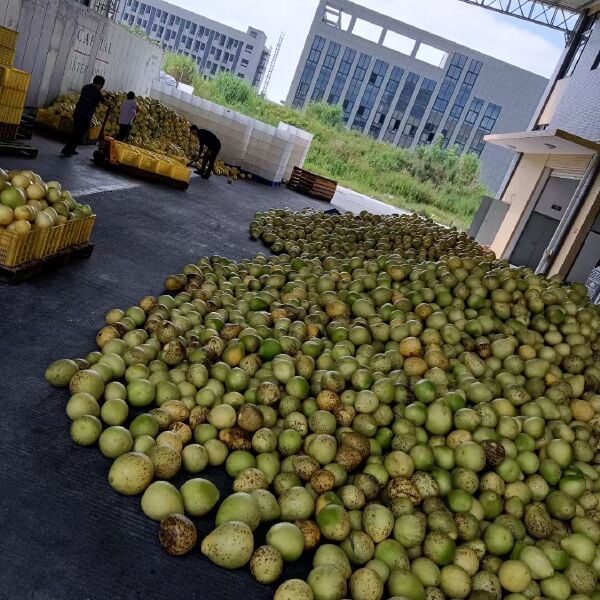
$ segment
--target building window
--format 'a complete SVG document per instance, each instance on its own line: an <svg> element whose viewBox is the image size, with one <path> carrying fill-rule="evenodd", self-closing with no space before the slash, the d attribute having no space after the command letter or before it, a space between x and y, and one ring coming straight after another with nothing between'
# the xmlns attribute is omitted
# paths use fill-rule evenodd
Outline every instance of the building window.
<svg viewBox="0 0 600 600"><path fill-rule="evenodd" d="M251 31L250 33L250 37L253 38L257 38L257 34L258 35L256 31Z"/></svg>
<svg viewBox="0 0 600 600"><path fill-rule="evenodd" d="M457 153L462 153L470 136L474 126L478 118L485 101L481 99L474 97L471 103L468 111L456 137L455 146Z"/></svg>
<svg viewBox="0 0 600 600"><path fill-rule="evenodd" d="M371 56L361 53L353 74L350 85L347 92L342 106L344 113L343 118L344 122L347 122L352 111L362 84L366 75L369 64L371 60Z"/></svg>
<svg viewBox="0 0 600 600"><path fill-rule="evenodd" d="M447 148L466 105L476 82L482 67L482 62L472 58L467 72L465 76L445 124L441 132L444 139L442 147Z"/></svg>
<svg viewBox="0 0 600 600"><path fill-rule="evenodd" d="M191 37L188 37L186 44L186 49L190 50L193 40Z"/></svg>
<svg viewBox="0 0 600 600"><path fill-rule="evenodd" d="M175 16L175 24L180 24L181 20L181 18L177 16L176 18Z"/></svg>
<svg viewBox="0 0 600 600"><path fill-rule="evenodd" d="M215 63L214 62L211 68L210 73L213 75L215 75L218 67L219 66Z"/></svg>
<svg viewBox="0 0 600 600"><path fill-rule="evenodd" d="M219 48L215 54L215 60L220 60L222 53L222 52Z"/></svg>
<svg viewBox="0 0 600 600"><path fill-rule="evenodd" d="M254 48L252 45L246 45L245 50L246 53L251 54Z"/></svg>
<svg viewBox="0 0 600 600"><path fill-rule="evenodd" d="M402 89L391 118L383 138L386 141L393 142L395 138L405 114L419 79L419 75L410 72L407 77Z"/></svg>
<svg viewBox="0 0 600 600"><path fill-rule="evenodd" d="M388 63L377 59L372 72L369 78L369 82L361 99L357 113L353 121L351 128L358 131L363 131L369 119L371 112L388 69Z"/></svg>
<svg viewBox="0 0 600 600"><path fill-rule="evenodd" d="M437 84L434 80L428 79L424 79L418 92L410 112L401 136L398 143L399 147L407 148L411 146L413 142L426 109Z"/></svg>
<svg viewBox="0 0 600 600"><path fill-rule="evenodd" d="M247 67L249 63L249 60L247 59L242 59L241 62L241 66L243 67Z"/></svg>
<svg viewBox="0 0 600 600"><path fill-rule="evenodd" d="M313 40L309 54L302 73L299 82L292 105L295 108L301 108L304 104L310 86L326 40L322 37L317 35Z"/></svg>
<svg viewBox="0 0 600 600"><path fill-rule="evenodd" d="M200 48L200 43L199 41L195 41L194 46L194 52L198 52Z"/></svg>
<svg viewBox="0 0 600 600"><path fill-rule="evenodd" d="M244 79L244 75L241 73L237 73L237 75L240 79Z"/></svg>
<svg viewBox="0 0 600 600"><path fill-rule="evenodd" d="M215 47L211 47L210 52L211 55L214 55L216 51L216 48Z"/></svg>
<svg viewBox="0 0 600 600"><path fill-rule="evenodd" d="M192 22L190 30L190 35L195 35L197 28L197 24Z"/></svg>
<svg viewBox="0 0 600 600"><path fill-rule="evenodd" d="M479 157L485 147L485 142L482 138L491 133L501 112L501 107L497 105L490 103L487 108L481 120L481 122L474 136L469 152L476 154Z"/></svg>
<svg viewBox="0 0 600 600"><path fill-rule="evenodd" d="M200 49L201 51L205 50L206 46L206 44L205 43L201 43L200 45Z"/></svg>
<svg viewBox="0 0 600 600"><path fill-rule="evenodd" d="M334 105L338 103L340 99L342 91L344 87L352 65L356 55L356 51L350 48L346 48L332 86L330 92L327 102Z"/></svg>
<svg viewBox="0 0 600 600"><path fill-rule="evenodd" d="M399 84L404 72L402 68L395 66L392 70L390 77L385 88L376 113L370 127L369 133L373 138L378 138L394 97L397 91Z"/></svg>
<svg viewBox="0 0 600 600"><path fill-rule="evenodd" d="M227 49L231 49L233 44L233 39L229 37L227 39L226 47Z"/></svg>
<svg viewBox="0 0 600 600"><path fill-rule="evenodd" d="M420 138L420 142L426 144L431 143L434 139L450 100L458 83L467 60L467 57L459 53L455 53L442 84Z"/></svg>
<svg viewBox="0 0 600 600"><path fill-rule="evenodd" d="M198 31L198 36L203 36L205 30L203 26L199 26Z"/></svg>
<svg viewBox="0 0 600 600"><path fill-rule="evenodd" d="M337 58L341 48L340 44L333 41L330 41L328 48L327 53L317 79L311 98L311 102L318 102L322 100Z"/></svg>

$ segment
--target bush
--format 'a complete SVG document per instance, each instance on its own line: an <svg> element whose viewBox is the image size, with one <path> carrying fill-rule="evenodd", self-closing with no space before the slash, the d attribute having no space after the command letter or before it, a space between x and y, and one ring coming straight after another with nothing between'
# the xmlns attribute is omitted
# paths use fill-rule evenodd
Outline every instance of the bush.
<svg viewBox="0 0 600 600"><path fill-rule="evenodd" d="M177 83L182 83L188 85L192 85L195 81L198 75L196 62L189 57L174 53L166 53L163 60L162 70L176 79Z"/></svg>

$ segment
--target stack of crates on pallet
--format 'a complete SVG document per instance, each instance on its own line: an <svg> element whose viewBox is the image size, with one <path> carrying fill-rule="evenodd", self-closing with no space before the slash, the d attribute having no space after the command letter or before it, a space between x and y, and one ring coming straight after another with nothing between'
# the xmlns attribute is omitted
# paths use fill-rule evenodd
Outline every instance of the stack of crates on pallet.
<svg viewBox="0 0 600 600"><path fill-rule="evenodd" d="M17 37L17 32L0 26L0 141L11 141L15 139L21 120L30 81L30 74L12 67Z"/></svg>

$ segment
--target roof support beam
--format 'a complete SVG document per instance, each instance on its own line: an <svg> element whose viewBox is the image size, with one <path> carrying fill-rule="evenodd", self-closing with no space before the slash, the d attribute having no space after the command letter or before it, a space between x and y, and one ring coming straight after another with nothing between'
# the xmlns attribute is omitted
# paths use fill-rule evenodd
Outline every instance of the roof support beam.
<svg viewBox="0 0 600 600"><path fill-rule="evenodd" d="M549 2L543 2L536 0L460 0L466 3L479 6L505 15L512 16L534 23L564 32L568 40L571 35L576 29L579 21L582 17L581 13L575 12Z"/></svg>

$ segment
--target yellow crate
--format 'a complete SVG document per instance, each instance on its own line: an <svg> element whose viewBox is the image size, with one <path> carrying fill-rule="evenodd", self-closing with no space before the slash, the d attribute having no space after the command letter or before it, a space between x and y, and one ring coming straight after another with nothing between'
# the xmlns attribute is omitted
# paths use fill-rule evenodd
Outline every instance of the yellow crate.
<svg viewBox="0 0 600 600"><path fill-rule="evenodd" d="M9 47L3 46L0 45L0 66L4 66L9 67L13 64L15 55L15 50Z"/></svg>
<svg viewBox="0 0 600 600"><path fill-rule="evenodd" d="M33 259L35 250L40 234L41 230L37 229L27 233L18 233L0 229L0 265L11 267L19 265L29 261Z"/></svg>
<svg viewBox="0 0 600 600"><path fill-rule="evenodd" d="M17 125L20 123L23 111L23 107L16 107L0 106L0 122L8 124L13 124Z"/></svg>
<svg viewBox="0 0 600 600"><path fill-rule="evenodd" d="M170 178L175 180L184 182L188 183L190 179L191 173L191 169L179 164L174 164L171 169Z"/></svg>
<svg viewBox="0 0 600 600"><path fill-rule="evenodd" d="M75 240L77 239L78 231L80 228L80 223L81 219L73 219L67 221L64 225L63 235L62 236L60 245L61 249L72 245L76 243Z"/></svg>
<svg viewBox="0 0 600 600"><path fill-rule="evenodd" d="M11 88L0 86L0 106L13 107L24 107L27 94L27 92L22 90L18 90Z"/></svg>
<svg viewBox="0 0 600 600"><path fill-rule="evenodd" d="M141 155L138 150L131 147L132 146L124 145L121 147L117 147L116 151L117 161L121 164L137 167L141 159Z"/></svg>
<svg viewBox="0 0 600 600"><path fill-rule="evenodd" d="M3 66L0 69L0 85L11 88L27 92L29 88L31 75L29 73L11 67Z"/></svg>
<svg viewBox="0 0 600 600"><path fill-rule="evenodd" d="M155 173L162 176L169 177L171 176L172 169L174 165L173 161L163 156L158 162L156 166Z"/></svg>
<svg viewBox="0 0 600 600"><path fill-rule="evenodd" d="M1 26L0 27L0 46L8 47L13 50L15 49L18 36L18 32L14 30Z"/></svg>
<svg viewBox="0 0 600 600"><path fill-rule="evenodd" d="M152 156L146 156L142 155L138 168L142 170L154 173L156 172L156 168L158 164L160 159Z"/></svg>
<svg viewBox="0 0 600 600"><path fill-rule="evenodd" d="M39 259L55 254L62 248L61 243L64 235L65 225L61 224L50 228L40 230L39 236L36 242L34 250L34 258Z"/></svg>
<svg viewBox="0 0 600 600"><path fill-rule="evenodd" d="M76 220L80 222L80 225L77 230L77 235L75 238L74 244L81 244L90 241L91 237L92 230L95 222L96 215L93 214L88 217L86 217Z"/></svg>

